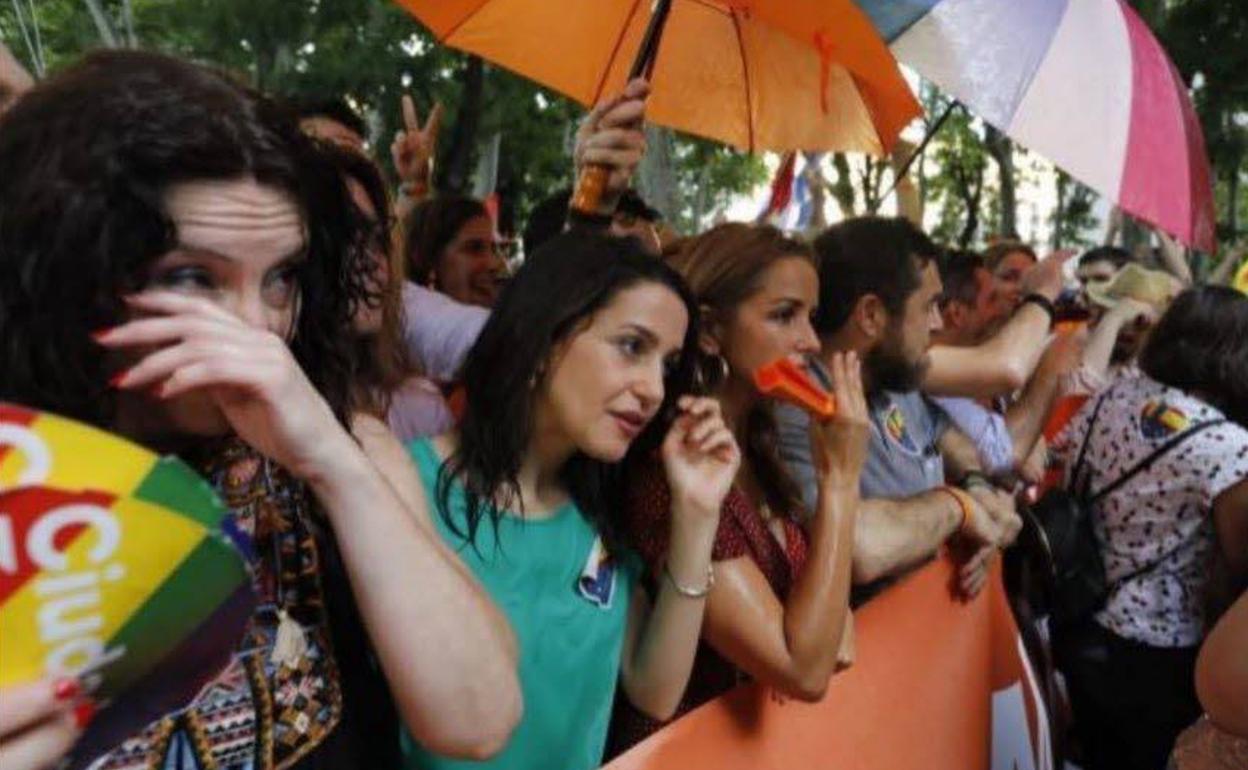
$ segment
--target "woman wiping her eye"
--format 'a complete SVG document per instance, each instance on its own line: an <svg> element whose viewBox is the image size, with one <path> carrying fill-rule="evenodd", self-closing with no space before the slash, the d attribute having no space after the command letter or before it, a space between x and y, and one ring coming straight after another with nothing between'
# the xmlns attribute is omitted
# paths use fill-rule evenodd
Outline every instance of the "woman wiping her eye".
<svg viewBox="0 0 1248 770"><path fill-rule="evenodd" d="M208 767L375 767L385 760L372 733L383 716L360 708L366 694L384 690L387 675L403 722L420 740L448 754L484 757L504 743L520 713L513 638L503 616L457 560L394 492L378 453L364 450L351 431L376 419L357 414L351 395L357 369L350 337L352 313L368 293L351 200L338 172L271 102L215 72L160 55L120 51L97 53L39 85L0 118L0 399L69 416L184 458L207 476L255 544L251 565L258 604L228 666L195 699L135 735L119 735L98 767L179 770ZM62 682L35 682L0 691L0 766L7 770L53 767L85 728L108 732L108 707L91 722L90 696L69 670ZM381 670L355 651L372 648Z"/></svg>

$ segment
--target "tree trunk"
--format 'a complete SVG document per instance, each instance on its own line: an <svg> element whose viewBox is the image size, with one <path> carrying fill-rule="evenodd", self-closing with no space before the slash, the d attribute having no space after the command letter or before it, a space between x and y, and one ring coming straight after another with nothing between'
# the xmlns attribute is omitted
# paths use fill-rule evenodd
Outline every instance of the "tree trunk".
<svg viewBox="0 0 1248 770"><path fill-rule="evenodd" d="M267 41L258 39L253 42L253 51L255 72L254 73L254 85L257 89L262 91L266 90L275 67L276 53L269 48Z"/></svg>
<svg viewBox="0 0 1248 770"><path fill-rule="evenodd" d="M1065 174L1059 170L1056 179L1056 205L1054 212L1052 239L1052 249L1056 251L1061 249L1064 241L1063 234L1065 225L1066 209L1066 201L1069 181Z"/></svg>
<svg viewBox="0 0 1248 770"><path fill-rule="evenodd" d="M966 249L975 237L979 227L979 207L982 196L984 180L984 169L982 165L977 165L973 173L955 164L950 169L950 174L954 182L954 186L966 210L966 216L963 227L958 238L959 248Z"/></svg>
<svg viewBox="0 0 1248 770"><path fill-rule="evenodd" d="M847 158L845 154L839 152L832 155L833 165L837 173L837 177L831 188L832 195L837 202L843 218L850 218L856 214L855 191Z"/></svg>
<svg viewBox="0 0 1248 770"><path fill-rule="evenodd" d="M888 161L876 159L867 155L864 159L864 169L861 175L861 182L864 204L867 212L873 215L877 213L882 202L881 198L883 178L885 169L891 167Z"/></svg>
<svg viewBox="0 0 1248 770"><path fill-rule="evenodd" d="M272 34L271 30L258 30L253 38L255 69L254 85L259 91L280 93L288 81L288 77L294 70L295 56L289 42L279 34Z"/></svg>
<svg viewBox="0 0 1248 770"><path fill-rule="evenodd" d="M710 186L707 169L703 167L698 174L697 186L694 192L692 208L691 230L695 233L700 232L705 226L705 220L709 214L710 203L709 196L709 190ZM669 224L675 226L676 222L668 219Z"/></svg>
<svg viewBox="0 0 1248 770"><path fill-rule="evenodd" d="M811 201L811 217L807 225L808 232L817 233L821 231L827 226L825 211L825 204L828 187L828 183L823 173L822 165L823 153L819 152L805 152L806 163L803 172L806 178Z"/></svg>
<svg viewBox="0 0 1248 770"><path fill-rule="evenodd" d="M1000 185L1000 216L997 227L999 237L1009 239L1018 239L1016 190L1016 175L1013 154L1013 145L1009 137L986 124L985 147L998 166Z"/></svg>
<svg viewBox="0 0 1248 770"><path fill-rule="evenodd" d="M511 160L513 154L508 152L508 138L503 134L500 143L498 156L497 177L495 190L499 201L499 218L498 225L500 232L510 235L518 235L522 229L518 224L517 202L520 197L519 185L523 183L523 177ZM542 191L543 197L546 191Z"/></svg>
<svg viewBox="0 0 1248 770"><path fill-rule="evenodd" d="M674 139L671 130L650 124L645 125L646 151L638 171L637 186L642 197L648 204L658 210L667 222L675 222L680 208L672 157L674 148ZM701 222L695 222L695 227L700 227Z"/></svg>
<svg viewBox="0 0 1248 770"><path fill-rule="evenodd" d="M979 205L982 195L983 178L981 173L974 187L965 198L967 213L963 229L958 240L960 248L967 249L976 236L979 229Z"/></svg>
<svg viewBox="0 0 1248 770"><path fill-rule="evenodd" d="M472 159L483 111L484 63L479 57L472 56L467 59L464 75L462 96L446 152L441 164L443 171L438 189L461 195L467 192L471 183Z"/></svg>

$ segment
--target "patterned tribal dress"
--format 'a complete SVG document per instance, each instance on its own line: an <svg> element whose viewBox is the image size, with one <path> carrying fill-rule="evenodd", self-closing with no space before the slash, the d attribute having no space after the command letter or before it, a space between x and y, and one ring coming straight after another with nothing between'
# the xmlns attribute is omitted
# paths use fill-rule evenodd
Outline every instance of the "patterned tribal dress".
<svg viewBox="0 0 1248 770"><path fill-rule="evenodd" d="M92 770L287 769L312 753L336 727L342 714L342 690L330 643L316 532L305 487L281 468L236 439L227 441L208 458L195 462L236 515L239 527L253 537L255 551L249 555L258 602L245 633L230 663L184 709L166 715L92 763Z"/></svg>

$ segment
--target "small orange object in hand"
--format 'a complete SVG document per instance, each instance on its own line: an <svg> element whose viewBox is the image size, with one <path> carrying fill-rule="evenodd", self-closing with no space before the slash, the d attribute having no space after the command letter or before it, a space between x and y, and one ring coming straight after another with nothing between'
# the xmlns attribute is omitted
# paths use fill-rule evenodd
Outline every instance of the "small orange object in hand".
<svg viewBox="0 0 1248 770"><path fill-rule="evenodd" d="M586 214L593 215L597 214L609 180L611 169L607 166L595 164L588 164L580 173L569 205L571 209Z"/></svg>
<svg viewBox="0 0 1248 770"><path fill-rule="evenodd" d="M754 374L754 382L759 391L765 395L791 403L805 410L821 421L829 420L836 414L836 405L834 397L823 388L816 384L806 370L787 358L782 358L758 368Z"/></svg>

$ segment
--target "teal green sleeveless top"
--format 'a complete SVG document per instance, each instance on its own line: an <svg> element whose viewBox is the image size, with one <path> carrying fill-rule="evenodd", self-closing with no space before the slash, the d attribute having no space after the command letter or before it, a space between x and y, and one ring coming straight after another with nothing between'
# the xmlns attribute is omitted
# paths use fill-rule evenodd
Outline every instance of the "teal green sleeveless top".
<svg viewBox="0 0 1248 770"><path fill-rule="evenodd" d="M441 462L430 440L411 442L409 451L419 470L437 531L470 569L509 619L519 644L519 677L524 699L524 716L502 752L486 762L451 760L426 751L404 730L402 740L405 769L488 768L495 770L588 770L601 764L618 675L629 605L641 564L634 558L612 559L604 552L594 529L571 501L546 520L525 520L511 512L503 516L496 531L488 519L479 524L474 547L449 528L437 509L437 477ZM462 533L466 531L464 488L457 483L451 489L450 515Z"/></svg>

